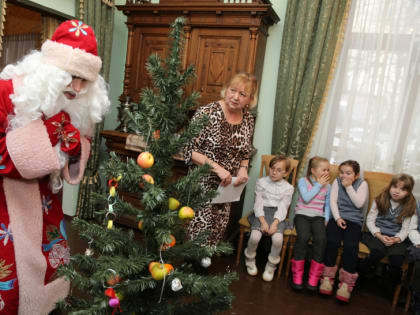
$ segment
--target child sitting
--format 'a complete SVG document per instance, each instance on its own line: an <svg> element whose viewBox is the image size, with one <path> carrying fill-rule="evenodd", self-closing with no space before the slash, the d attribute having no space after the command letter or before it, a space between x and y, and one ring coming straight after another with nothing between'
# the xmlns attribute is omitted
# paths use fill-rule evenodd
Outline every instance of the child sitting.
<svg viewBox="0 0 420 315"><path fill-rule="evenodd" d="M416 202L412 192L414 185L414 180L410 175L404 174L400 174L393 177L388 187L379 195L375 199L367 217L367 226L369 231L362 234L362 242L369 248L370 252L369 256L361 262L359 270L361 274L367 274L383 257L388 256L389 260L389 272L391 279L391 288L393 288L401 282L402 272L402 266L406 253L407 245L404 241L408 235L410 226L411 217L415 214L416 208Z"/></svg>
<svg viewBox="0 0 420 315"><path fill-rule="evenodd" d="M339 287L336 293L336 298L342 301L348 302L353 288L358 277L356 270L357 268L359 244L361 238L364 219L363 211L368 199L368 187L367 182L360 178L360 166L358 162L352 160L348 160L340 164L338 177L334 182L331 189L330 198L330 205L333 219L329 220L326 231L327 235L327 244L324 261L325 265L319 290L321 294L331 295L333 290L334 280L337 269L336 262L338 250L343 242L343 265L339 273Z"/></svg>
<svg viewBox="0 0 420 315"><path fill-rule="evenodd" d="M248 274L255 276L258 272L255 261L256 254L256 250L263 234L271 236L272 240L271 250L268 256L268 260L262 278L266 281L272 281L276 266L280 261L280 253L283 241L283 232L286 226L285 220L292 197L294 189L284 178L288 173L290 169L290 161L285 157L281 155L274 157L270 162L269 167L269 176L263 177L257 180L255 193L254 214L249 217L251 225L251 233L245 253L245 262Z"/></svg>
<svg viewBox="0 0 420 315"><path fill-rule="evenodd" d="M299 193L299 198L295 210L296 214L294 220L297 234L297 238L294 250L294 259L292 259L292 271L293 275L292 286L295 290L299 290L303 289L303 279L305 260L309 240L312 236L313 254L313 258L311 262L309 273L309 278L306 287L311 290L317 290L318 281L324 269L323 261L325 252L326 240L325 224L329 219L330 210L329 207L329 201L330 187L329 182L330 178L329 171L329 161L324 158L316 156L310 159L306 177L299 179L298 185Z"/></svg>

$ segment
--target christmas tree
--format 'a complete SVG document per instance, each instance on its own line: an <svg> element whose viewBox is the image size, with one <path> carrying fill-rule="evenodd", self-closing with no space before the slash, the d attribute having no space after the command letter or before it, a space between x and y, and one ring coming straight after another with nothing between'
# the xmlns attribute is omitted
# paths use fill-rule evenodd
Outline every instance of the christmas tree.
<svg viewBox="0 0 420 315"><path fill-rule="evenodd" d="M231 246L225 243L215 246L204 246L206 235L201 235L193 240L186 238L186 228L195 211L215 195L215 192L205 192L199 184L200 178L210 172L209 164L195 168L177 181L171 181L173 158L198 133L207 121L206 117L196 120L183 129L188 121L188 112L196 107L197 93L185 94L185 88L194 76L194 68L181 69L184 18L179 18L171 25L169 52L163 63L157 54L149 56L147 68L154 83L153 88L144 89L133 113L129 114L131 130L142 136L146 143L145 152L141 153L138 158L124 161L113 153L102 170L108 181L108 186L105 194L94 194L93 199L99 205L96 223L74 218L73 225L79 232L80 237L88 242L89 246L85 253L72 256L69 264L60 268L59 275L69 279L73 288L69 297L59 305L73 314L112 314L116 313L139 314L212 314L230 307L233 297L228 288L231 282L236 278L236 274L228 271L224 274L216 275L201 274L192 262L197 262L208 268L213 255L228 254L232 252ZM130 215L137 218L139 230L136 234L132 229L121 227L114 223L117 217L123 215ZM142 210L124 201L118 195L118 190L137 194L141 197Z"/></svg>

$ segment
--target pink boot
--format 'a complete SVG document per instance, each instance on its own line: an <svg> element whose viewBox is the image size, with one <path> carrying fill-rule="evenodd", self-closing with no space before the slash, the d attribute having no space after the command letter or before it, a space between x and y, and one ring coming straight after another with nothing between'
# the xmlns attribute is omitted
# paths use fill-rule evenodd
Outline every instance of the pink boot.
<svg viewBox="0 0 420 315"><path fill-rule="evenodd" d="M293 289L298 290L302 290L303 288L303 280L304 268L305 260L298 260L292 259L292 270L293 276L292 285Z"/></svg>
<svg viewBox="0 0 420 315"><path fill-rule="evenodd" d="M337 270L337 266L330 267L326 266L325 265L321 279L321 283L319 289L319 293L327 295L332 295L333 291L334 281Z"/></svg>
<svg viewBox="0 0 420 315"><path fill-rule="evenodd" d="M339 279L340 281L339 285L339 289L337 290L336 297L339 301L349 302L351 295L351 293L355 285L358 275L357 273L352 274L348 272L341 268L339 272Z"/></svg>
<svg viewBox="0 0 420 315"><path fill-rule="evenodd" d="M319 279L322 273L324 268L324 264L316 262L317 261L313 260L311 262L309 273L308 281L306 285L307 289L314 291L317 289Z"/></svg>

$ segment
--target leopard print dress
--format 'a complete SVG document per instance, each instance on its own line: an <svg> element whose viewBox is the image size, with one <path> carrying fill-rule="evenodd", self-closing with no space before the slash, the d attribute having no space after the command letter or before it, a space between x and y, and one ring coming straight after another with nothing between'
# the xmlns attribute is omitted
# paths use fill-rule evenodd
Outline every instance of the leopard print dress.
<svg viewBox="0 0 420 315"><path fill-rule="evenodd" d="M200 134L189 143L184 150L184 157L190 168L195 167L191 160L191 155L193 151L200 153L204 155L224 168L232 174L232 176L236 176L242 160L248 160L251 156L254 149L252 145L252 141L255 121L251 113L245 111L243 115L243 121L239 124L231 124L227 122L220 103L214 102L199 108L193 117L193 120L205 114L209 117L209 122L203 129ZM204 231L211 231L206 245L216 245L222 240L228 223L231 209L231 203L219 204L214 204L208 203L203 208L196 211L196 215L189 225L188 230L189 237L193 238ZM220 179L214 172L201 179L201 184L206 190L211 189L217 189L220 183Z"/></svg>

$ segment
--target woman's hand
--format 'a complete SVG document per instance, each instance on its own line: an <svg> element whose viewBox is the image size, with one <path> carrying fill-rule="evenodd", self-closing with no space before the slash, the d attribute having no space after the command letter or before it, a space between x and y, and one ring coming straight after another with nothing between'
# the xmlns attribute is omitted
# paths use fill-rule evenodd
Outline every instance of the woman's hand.
<svg viewBox="0 0 420 315"><path fill-rule="evenodd" d="M336 221L336 222L339 227L344 230L345 229L347 228L346 221L344 219L340 218Z"/></svg>
<svg viewBox="0 0 420 315"><path fill-rule="evenodd" d="M230 173L227 170L220 166L217 166L214 170L214 171L221 181L221 186L225 187L229 185L232 181L232 177Z"/></svg>
<svg viewBox="0 0 420 315"><path fill-rule="evenodd" d="M237 174L237 179L234 184L234 186L238 186L242 184L247 182L248 180L248 176L247 169L241 166Z"/></svg>

